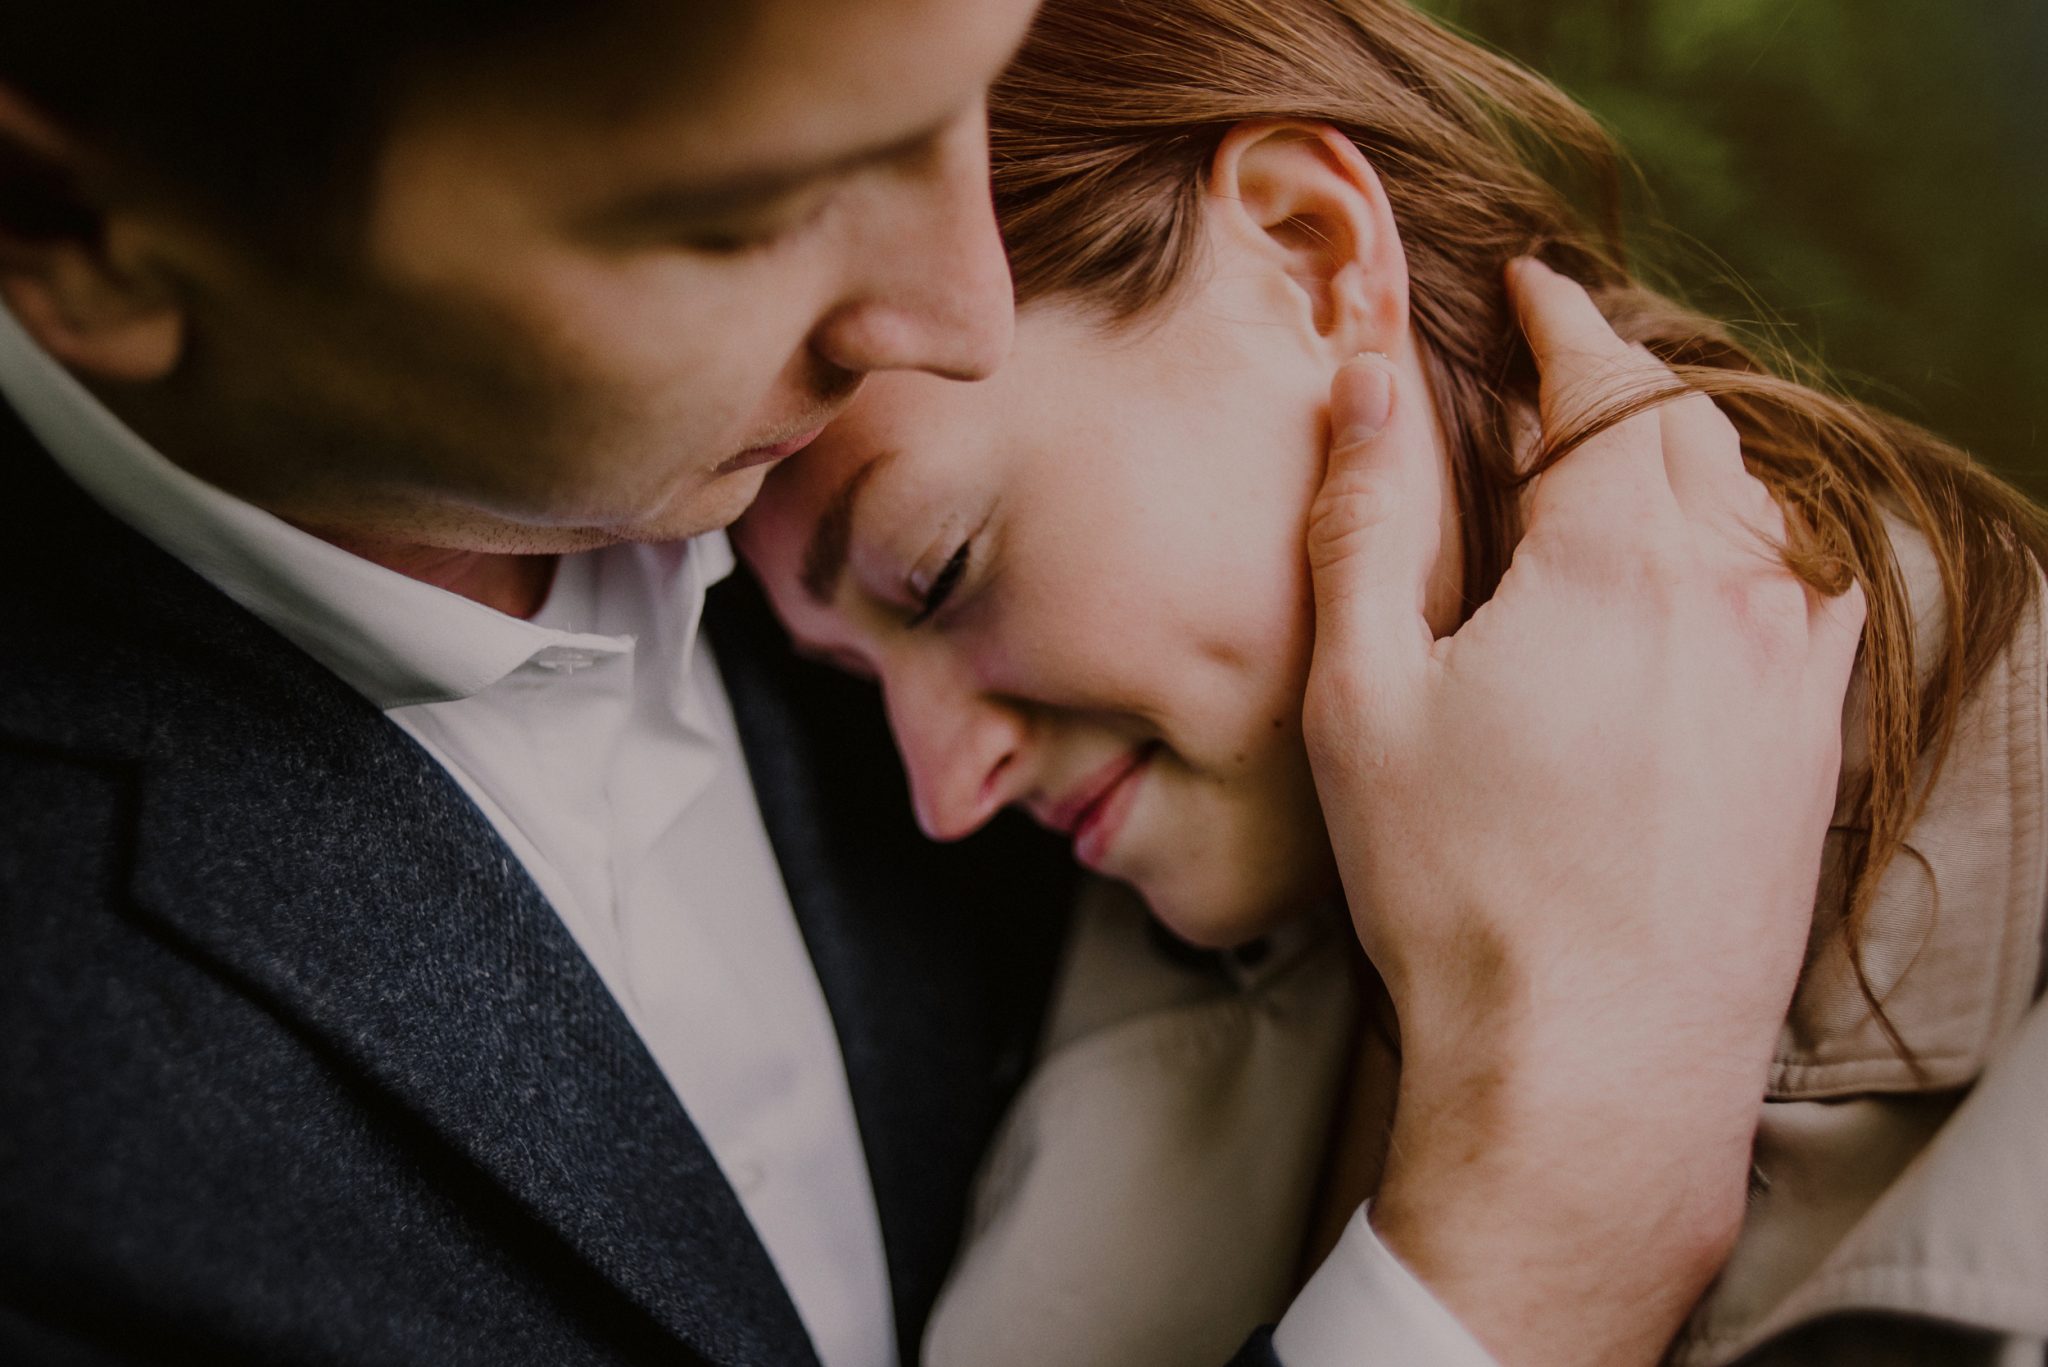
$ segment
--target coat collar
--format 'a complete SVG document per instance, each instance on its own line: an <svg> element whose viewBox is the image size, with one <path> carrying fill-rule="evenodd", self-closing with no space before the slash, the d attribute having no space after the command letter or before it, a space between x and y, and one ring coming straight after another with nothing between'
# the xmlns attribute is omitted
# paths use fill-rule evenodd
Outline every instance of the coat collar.
<svg viewBox="0 0 2048 1367"><path fill-rule="evenodd" d="M2048 1334L2048 1194L2041 1177L2048 1169L2048 1107L2043 1106L2042 1079L2048 1076L2048 1015L2037 1009L2004 1043L2002 1050L1935 1135L1810 1275L1740 1338L1722 1344L1711 1360L1720 1362L1797 1326L1840 1314L1870 1312L1927 1318L2039 1341Z"/></svg>

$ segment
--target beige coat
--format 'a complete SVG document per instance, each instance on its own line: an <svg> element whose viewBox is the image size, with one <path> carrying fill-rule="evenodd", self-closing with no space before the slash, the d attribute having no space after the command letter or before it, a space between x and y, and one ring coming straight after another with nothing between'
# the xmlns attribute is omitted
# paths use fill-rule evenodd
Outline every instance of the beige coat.
<svg viewBox="0 0 2048 1367"><path fill-rule="evenodd" d="M1783 1032L1759 1129L1750 1211L1731 1261L1670 1352L1675 1367L1746 1363L1836 1367L2042 1364L2048 1333L2048 1006L2039 1007L2048 870L2048 639L2040 603L1969 700L1947 765L1904 854L1889 869L1864 935L1865 965L1890 1017L1922 1062L1918 1075L1896 1056L1864 1005L1838 937L1823 917ZM931 1366L1191 1367L1225 1361L1253 1326L1274 1319L1288 1299L1356 1012L1334 927L1302 928L1258 962L1182 963L1160 952L1131 903L1096 888L1085 904L1042 1061L1006 1121L984 1172L964 1251L926 1337ZM1923 640L1936 640L1938 593L1923 542L1895 529ZM1857 737L1860 702L1852 691L1844 736Z"/></svg>

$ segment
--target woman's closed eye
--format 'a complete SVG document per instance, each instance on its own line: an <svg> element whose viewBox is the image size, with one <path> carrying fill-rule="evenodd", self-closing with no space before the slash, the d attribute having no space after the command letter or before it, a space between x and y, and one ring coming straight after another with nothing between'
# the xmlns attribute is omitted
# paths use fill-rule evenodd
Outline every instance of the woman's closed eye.
<svg viewBox="0 0 2048 1367"><path fill-rule="evenodd" d="M971 538L960 543L927 585L919 585L917 575L912 575L911 590L920 605L905 625L914 629L930 620L942 607L958 586L969 566L973 543Z"/></svg>

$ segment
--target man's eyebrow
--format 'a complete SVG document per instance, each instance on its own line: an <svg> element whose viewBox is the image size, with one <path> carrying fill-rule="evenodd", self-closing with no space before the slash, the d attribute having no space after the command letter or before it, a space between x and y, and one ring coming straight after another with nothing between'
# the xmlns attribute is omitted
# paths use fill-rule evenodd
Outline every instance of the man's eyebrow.
<svg viewBox="0 0 2048 1367"><path fill-rule="evenodd" d="M666 183L632 195L603 209L598 216L599 227L618 228L655 222L687 221L763 206L814 183L870 167L908 158L929 147L952 126L955 116L886 143L854 149L815 160L766 169L754 169L731 176L704 181Z"/></svg>
<svg viewBox="0 0 2048 1367"><path fill-rule="evenodd" d="M800 581L808 596L821 606L828 606L836 594L838 582L845 572L849 557L853 522L860 494L878 470L896 457L892 450L869 460L851 472L827 501L808 539L803 557Z"/></svg>

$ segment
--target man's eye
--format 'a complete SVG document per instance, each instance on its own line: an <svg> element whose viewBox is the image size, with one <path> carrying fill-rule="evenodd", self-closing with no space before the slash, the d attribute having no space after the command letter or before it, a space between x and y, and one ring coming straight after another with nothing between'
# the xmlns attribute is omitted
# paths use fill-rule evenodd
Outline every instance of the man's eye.
<svg viewBox="0 0 2048 1367"><path fill-rule="evenodd" d="M774 240L774 234L756 235L733 233L706 233L691 236L687 241L688 247L695 252L712 256L736 256L766 247Z"/></svg>
<svg viewBox="0 0 2048 1367"><path fill-rule="evenodd" d="M909 619L907 625L914 628L929 620L944 604L957 587L964 575L969 563L972 546L971 539L960 544L920 596L920 607Z"/></svg>
<svg viewBox="0 0 2048 1367"><path fill-rule="evenodd" d="M690 233L683 241L693 251L714 256L736 256L765 250L815 225L829 208L830 196L819 196L811 201L763 220L724 227L709 227Z"/></svg>
<svg viewBox="0 0 2048 1367"><path fill-rule="evenodd" d="M740 228L708 230L692 233L684 241L689 250L708 256L739 256L770 249L796 229L792 226L776 224Z"/></svg>

